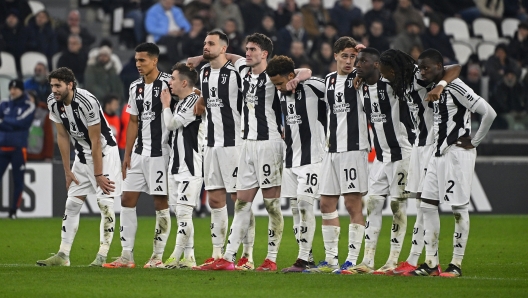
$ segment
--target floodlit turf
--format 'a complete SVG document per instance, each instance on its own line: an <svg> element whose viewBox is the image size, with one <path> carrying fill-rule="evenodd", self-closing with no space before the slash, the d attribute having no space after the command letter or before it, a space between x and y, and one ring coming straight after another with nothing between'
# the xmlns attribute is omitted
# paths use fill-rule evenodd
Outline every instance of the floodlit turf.
<svg viewBox="0 0 528 298"><path fill-rule="evenodd" d="M347 297L355 296L408 297L526 297L528 290L528 262L527 237L528 216L471 216L471 230L463 268L464 277L456 279L428 277L350 276L312 274L239 272L205 272L151 269L141 268L152 252L154 218L140 217L135 250L135 258L138 269L115 269L91 268L86 266L93 260L98 249L99 218L82 218L72 251L70 268L57 268L35 267L35 260L47 258L49 253L57 252L60 241L60 218L38 219L0 220L0 297L13 297L51 296L60 297L145 297L149 296L200 297ZM296 260L298 246L294 241L291 218L286 218L284 235L279 254L278 264L279 268L287 267ZM209 235L209 218L195 219L195 249L198 262L210 256L211 242ZM453 220L451 216L443 215L440 242L441 265L446 268L451 258L452 248ZM257 232L254 255L256 263L263 262L267 248L267 217L257 218ZM376 267L383 265L388 255L391 218L385 217L376 256ZM347 252L348 222L343 217L339 249L341 262L345 260ZM313 248L316 260L324 259L324 253L319 219ZM415 218L410 216L407 236L400 260L405 260L409 252L412 229ZM115 233L109 257L117 257L121 251L118 233ZM175 237L174 232L175 222L173 218L173 229L164 257L169 256L174 246Z"/></svg>

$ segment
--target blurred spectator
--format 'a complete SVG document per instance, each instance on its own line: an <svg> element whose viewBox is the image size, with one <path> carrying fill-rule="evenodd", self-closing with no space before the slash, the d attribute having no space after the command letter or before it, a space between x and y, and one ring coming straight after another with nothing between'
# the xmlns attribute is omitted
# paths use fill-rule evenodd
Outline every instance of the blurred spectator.
<svg viewBox="0 0 528 298"><path fill-rule="evenodd" d="M309 60L305 52L305 48L304 44L300 41L293 41L291 44L290 49L288 55L294 62L297 67L301 67L301 65L304 65L309 64Z"/></svg>
<svg viewBox="0 0 528 298"><path fill-rule="evenodd" d="M128 61L124 66L120 74L119 75L124 87L124 91L123 95L124 103L128 102L129 96L129 88L131 83L136 80L140 77L136 66L135 56L133 54Z"/></svg>
<svg viewBox="0 0 528 298"><path fill-rule="evenodd" d="M304 28L303 23L303 17L301 13L296 13L292 15L290 24L283 28L279 30L277 35L278 39L278 43L276 44L277 50L276 51L277 55L287 55L290 49L291 43L294 41L301 41L305 48L307 47L308 37Z"/></svg>
<svg viewBox="0 0 528 298"><path fill-rule="evenodd" d="M30 36L28 40L29 44L27 50L39 52L45 54L48 59L48 64L51 64L51 59L54 54L58 52L57 36L52 26L51 20L49 14L46 10L44 10L37 13L34 17L30 18L27 27L28 33Z"/></svg>
<svg viewBox="0 0 528 298"><path fill-rule="evenodd" d="M493 129L513 129L517 130L521 129L525 129L525 125L528 124L528 118L526 117L527 99L526 89L523 83L520 82L514 70L507 67L504 72L504 77L495 88L490 101L490 105L494 108L498 115L497 119L494 122Z"/></svg>
<svg viewBox="0 0 528 298"><path fill-rule="evenodd" d="M335 60L330 64L329 71L329 73L337 71L337 64Z"/></svg>
<svg viewBox="0 0 528 298"><path fill-rule="evenodd" d="M482 74L480 66L477 64L470 64L467 68L467 73L464 77L460 77L466 85L475 91L477 94L481 94L482 84ZM485 99L488 100L490 99Z"/></svg>
<svg viewBox="0 0 528 298"><path fill-rule="evenodd" d="M429 26L421 36L422 45L424 49L432 48L437 50L441 53L444 58L444 64L452 64L457 62L454 51L449 37L444 33L442 28L443 24L440 18L433 16L430 18L430 22Z"/></svg>
<svg viewBox="0 0 528 298"><path fill-rule="evenodd" d="M24 188L24 177L29 129L33 120L35 110L35 106L29 99L27 95L24 91L24 86L21 80L13 80L9 82L9 91L10 95L8 100L0 101L0 179L2 178L9 164L11 163L14 186L13 197L9 199L9 218L16 219L16 213L22 198L22 192Z"/></svg>
<svg viewBox="0 0 528 298"><path fill-rule="evenodd" d="M183 11L187 20L191 20L194 17L201 17L204 22L206 29L215 24L213 23L209 23L213 21L212 8L212 0L194 0L189 2L184 7Z"/></svg>
<svg viewBox="0 0 528 298"><path fill-rule="evenodd" d="M466 9L471 9L475 8L475 4L473 0L444 0L440 1L436 0L422 0L423 4L422 10L424 11L426 15L436 14L441 16L441 19L446 19L444 18L456 16Z"/></svg>
<svg viewBox="0 0 528 298"><path fill-rule="evenodd" d="M238 32L243 33L244 31L244 22L239 7L231 0L217 0L213 3L212 8L215 14L216 23L214 27L220 28L224 27L227 20L234 20L236 24L237 30Z"/></svg>
<svg viewBox="0 0 528 298"><path fill-rule="evenodd" d="M311 51L312 55L318 51L323 43L328 43L333 46L335 42L339 38L338 34L337 27L333 22L331 22L327 24L326 25L323 32L315 41Z"/></svg>
<svg viewBox="0 0 528 298"><path fill-rule="evenodd" d="M368 41L366 41L367 35L367 33L364 21L361 19L355 19L351 24L351 35L354 39L360 43L364 43Z"/></svg>
<svg viewBox="0 0 528 298"><path fill-rule="evenodd" d="M20 72L20 58L22 54L26 51L27 47L28 39L29 35L27 31L19 17L19 12L13 9L8 12L5 24L0 31L2 36L5 43L5 50L13 55L15 59L16 63L17 71Z"/></svg>
<svg viewBox="0 0 528 298"><path fill-rule="evenodd" d="M410 55L411 49L415 46L419 46L417 47L423 48L422 43L420 37L420 28L418 23L412 21L408 21L405 26L406 30L398 34L393 43L393 48L400 50Z"/></svg>
<svg viewBox="0 0 528 298"><path fill-rule="evenodd" d="M120 117L120 133L117 137L117 142L120 155L121 159L123 159L126 145L126 139L127 129L130 117L130 114L125 110L127 109L127 105L125 104L122 109Z"/></svg>
<svg viewBox="0 0 528 298"><path fill-rule="evenodd" d="M515 59L523 66L528 66L528 22L524 21L524 22L519 23L518 28L508 46L508 51L511 57Z"/></svg>
<svg viewBox="0 0 528 298"><path fill-rule="evenodd" d="M496 20L500 20L502 17L504 10L504 4L503 0L474 0L475 4L479 11L481 16L491 18Z"/></svg>
<svg viewBox="0 0 528 298"><path fill-rule="evenodd" d="M31 78L27 79L24 83L24 87L26 91L33 90L36 92L37 96L40 101L47 102L47 98L51 93L51 89L50 85L48 81L48 68L45 62L38 62L34 68L34 74Z"/></svg>
<svg viewBox="0 0 528 298"><path fill-rule="evenodd" d="M408 54L414 59L417 64L418 59L420 55L423 51L424 49L419 45L413 45Z"/></svg>
<svg viewBox="0 0 528 298"><path fill-rule="evenodd" d="M310 39L313 40L317 38L323 32L326 25L330 20L330 15L324 7L321 0L310 0L309 3L304 5L301 9L303 15L304 21L304 27Z"/></svg>
<svg viewBox="0 0 528 298"><path fill-rule="evenodd" d="M244 33L247 35L256 32L261 23L264 16L269 15L274 15L274 11L268 6L264 0L251 0L239 4L240 10L243 14L242 15L244 22Z"/></svg>
<svg viewBox="0 0 528 298"><path fill-rule="evenodd" d="M116 1L102 1L101 5L107 14L112 14L114 9L121 7L124 9L124 18L132 19L134 20L133 37L133 41L126 40L127 45L135 45L139 43L144 42L145 38L144 19L144 12L157 1L153 0L118 0Z"/></svg>
<svg viewBox="0 0 528 298"><path fill-rule="evenodd" d="M390 44L387 37L383 34L384 27L380 20L374 20L371 24L369 28L368 41L368 46L376 49L381 53L389 49L390 48Z"/></svg>
<svg viewBox="0 0 528 298"><path fill-rule="evenodd" d="M275 27L275 22L273 17L271 14L268 14L264 15L261 22L261 26L257 28L256 32L261 33L265 35L271 39L274 43L277 42L277 31ZM245 47L245 45L242 46Z"/></svg>
<svg viewBox="0 0 528 298"><path fill-rule="evenodd" d="M331 64L334 60L332 45L324 41L320 46L319 50L315 53L314 58L314 75L324 78L330 72L329 68Z"/></svg>
<svg viewBox="0 0 528 298"><path fill-rule="evenodd" d="M380 22L383 26L382 31L385 36L393 36L396 34L395 31L396 30L394 21L392 17L392 13L389 9L385 8L385 4L383 0L372 0L372 9L367 12L364 16L365 23L367 28L370 28L373 22L376 21Z"/></svg>
<svg viewBox="0 0 528 298"><path fill-rule="evenodd" d="M223 32L227 35L229 40L229 44L226 50L227 53L231 53L243 56L245 56L245 52L241 50L244 43L244 37L237 29L237 22L233 19L227 19L223 27Z"/></svg>
<svg viewBox="0 0 528 298"><path fill-rule="evenodd" d="M528 17L527 15L528 1L524 0L518 1L520 0L504 0L504 7L503 18L516 18L521 20L522 21L526 21Z"/></svg>
<svg viewBox="0 0 528 298"><path fill-rule="evenodd" d="M148 34L153 35L154 41L166 44L170 49L175 44L174 40L181 36L185 33L190 31L191 27L180 8L174 6L174 0L161 0L156 4L155 4L147 11L145 19L145 28Z"/></svg>
<svg viewBox="0 0 528 298"><path fill-rule="evenodd" d="M203 46L205 38L207 35L207 31L205 27L204 20L198 16L194 16L191 21L191 28L190 32L185 34L182 38L182 56L178 57L172 57L169 52L169 58L172 62L176 62L187 57L192 57L202 55L203 51Z"/></svg>
<svg viewBox="0 0 528 298"><path fill-rule="evenodd" d="M515 60L508 56L507 50L507 46L503 43L496 45L494 54L486 61L485 66L486 74L490 77L489 84L489 89L491 93L494 90L496 85L501 81L506 69L509 69L515 73L517 78L521 77L521 73L522 71Z"/></svg>
<svg viewBox="0 0 528 298"><path fill-rule="evenodd" d="M84 73L88 59L87 53L82 50L82 41L79 35L71 35L68 39L68 46L67 50L63 51L58 61L57 66L58 68L62 67L66 67L72 70L76 78L80 84L84 84Z"/></svg>
<svg viewBox="0 0 528 298"><path fill-rule="evenodd" d="M411 22L418 24L419 30L418 34L422 32L425 26L423 21L423 17L419 11L412 6L411 0L398 0L398 6L396 10L393 14L393 19L396 25L396 33L398 34L406 30L406 23Z"/></svg>
<svg viewBox="0 0 528 298"><path fill-rule="evenodd" d="M360 9L353 4L353 0L338 0L330 11L330 15L332 20L337 26L339 35L343 36L350 34L351 24L353 20L362 18L362 13Z"/></svg>
<svg viewBox="0 0 528 298"><path fill-rule="evenodd" d="M46 101L39 101L37 94L33 89L27 92L30 100L35 104L35 114L29 131L27 153L27 159L36 161L49 160L53 159L54 147L54 138L52 122L49 118L49 110Z"/></svg>
<svg viewBox="0 0 528 298"><path fill-rule="evenodd" d="M293 14L300 12L300 10L295 1L296 0L284 0L284 2L280 2L275 13L275 25L278 31L279 30L283 28L290 23L291 18Z"/></svg>
<svg viewBox="0 0 528 298"><path fill-rule="evenodd" d="M109 48L112 50L111 59L112 63L115 68L117 73L120 73L122 69L122 63L120 57L114 53L113 52L113 44L111 40L106 38L105 38L100 41L99 46L100 47L92 48L88 54L88 59L92 58L96 59L97 56L101 47L105 46Z"/></svg>
<svg viewBox="0 0 528 298"><path fill-rule="evenodd" d="M0 20L4 21L12 10L16 10L19 18L23 24L26 18L32 14L32 11L27 1L25 0L0 0Z"/></svg>
<svg viewBox="0 0 528 298"><path fill-rule="evenodd" d="M111 56L112 52L110 48L106 46L100 48L97 56L89 58L85 72L85 88L91 92L94 96L100 100L107 94L110 93L123 94L123 86L121 81L111 60Z"/></svg>
<svg viewBox="0 0 528 298"><path fill-rule="evenodd" d="M104 117L108 123L109 126L115 138L118 139L121 132L121 125L118 113L120 109L120 97L116 94L110 93L101 98L102 104L101 102Z"/></svg>
<svg viewBox="0 0 528 298"><path fill-rule="evenodd" d="M95 42L95 38L85 27L80 25L81 19L80 12L76 10L72 10L68 15L67 23L63 24L56 29L58 43L60 52L67 49L68 37L72 34L79 35L82 40L82 49L87 52L90 48L91 45Z"/></svg>

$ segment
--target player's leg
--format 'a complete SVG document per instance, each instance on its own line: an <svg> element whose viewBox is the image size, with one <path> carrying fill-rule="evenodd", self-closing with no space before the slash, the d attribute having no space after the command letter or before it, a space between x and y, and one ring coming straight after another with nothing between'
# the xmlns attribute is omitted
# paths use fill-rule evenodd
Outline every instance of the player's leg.
<svg viewBox="0 0 528 298"><path fill-rule="evenodd" d="M468 208L468 204L460 206L452 206L452 209L455 220L455 231L453 237L453 254L452 259L446 270L439 276L446 277L458 277L462 275L461 266L464 255L468 239L469 232L470 226L470 222Z"/></svg>
<svg viewBox="0 0 528 298"><path fill-rule="evenodd" d="M16 218L16 213L22 201L22 194L24 187L24 178L26 159L26 148L17 148L12 152L11 159L14 189L13 187L13 195L9 213L9 218Z"/></svg>
<svg viewBox="0 0 528 298"><path fill-rule="evenodd" d="M250 220L248 230L245 237L242 241L243 250L242 251L242 256L237 263L235 267L236 270L253 270L255 269L253 257L253 251L255 239L255 218L254 214L252 210L250 210ZM231 198L235 203L237 200L237 196L236 192L231 194Z"/></svg>
<svg viewBox="0 0 528 298"><path fill-rule="evenodd" d="M348 240L348 252L346 260L335 273L345 274L350 273L356 273L351 271L352 268L359 269L356 265L359 254L365 233L365 220L362 212L363 198L362 194L356 192L354 193L344 194L346 209L350 217ZM362 271L357 271L357 273L363 273Z"/></svg>

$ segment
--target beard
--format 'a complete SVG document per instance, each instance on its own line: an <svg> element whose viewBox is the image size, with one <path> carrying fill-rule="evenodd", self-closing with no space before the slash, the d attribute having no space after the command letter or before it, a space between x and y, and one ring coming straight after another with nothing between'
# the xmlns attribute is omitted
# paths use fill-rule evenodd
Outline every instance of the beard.
<svg viewBox="0 0 528 298"><path fill-rule="evenodd" d="M203 58L206 60L210 61L215 59L220 55L215 55L210 52L205 53L204 51L203 56Z"/></svg>

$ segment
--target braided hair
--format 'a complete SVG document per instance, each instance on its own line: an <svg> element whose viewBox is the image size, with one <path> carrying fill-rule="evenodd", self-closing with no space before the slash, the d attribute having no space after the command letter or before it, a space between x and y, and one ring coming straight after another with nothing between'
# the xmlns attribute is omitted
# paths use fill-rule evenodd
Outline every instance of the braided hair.
<svg viewBox="0 0 528 298"><path fill-rule="evenodd" d="M399 50L393 49L389 49L381 54L380 59L380 64L387 66L394 70L395 76L394 80L390 83L393 89L393 94L401 100L405 100L404 97L407 89L413 84L415 69L415 60L409 55Z"/></svg>

